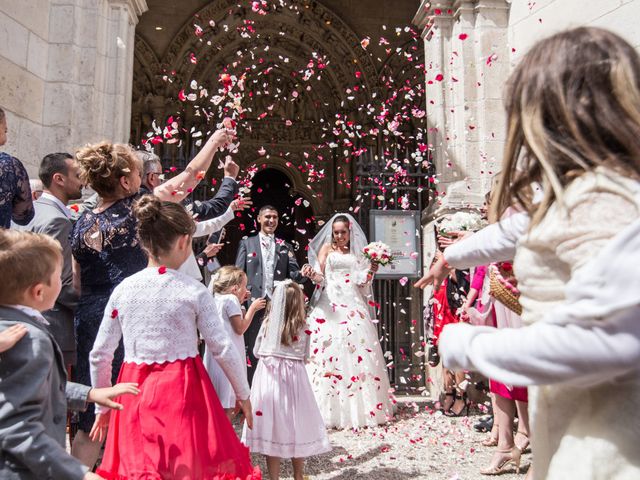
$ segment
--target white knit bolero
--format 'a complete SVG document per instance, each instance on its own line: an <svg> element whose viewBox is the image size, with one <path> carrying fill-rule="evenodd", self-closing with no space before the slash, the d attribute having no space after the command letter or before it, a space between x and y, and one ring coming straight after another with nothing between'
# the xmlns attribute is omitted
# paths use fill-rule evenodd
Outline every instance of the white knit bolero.
<svg viewBox="0 0 640 480"><path fill-rule="evenodd" d="M212 294L198 281L175 270L150 267L129 277L114 289L107 305L97 337L90 355L92 386L97 387L111 386L111 369L114 353L122 337L124 345L124 361L145 364L162 363L198 356L198 329L204 339L209 350L224 371L239 399L247 399L250 392L243 365L243 360L234 346L218 314Z"/></svg>

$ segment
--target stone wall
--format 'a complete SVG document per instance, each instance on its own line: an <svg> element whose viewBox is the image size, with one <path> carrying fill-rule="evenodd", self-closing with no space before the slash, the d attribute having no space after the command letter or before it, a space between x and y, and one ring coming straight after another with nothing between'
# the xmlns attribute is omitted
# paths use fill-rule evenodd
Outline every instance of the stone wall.
<svg viewBox="0 0 640 480"><path fill-rule="evenodd" d="M508 34L509 46L513 48L512 61L516 62L528 49L535 41L564 29L582 26L595 26L609 29L622 36L633 45L636 49L640 49L640 31L637 27L640 16L640 0L617 0L595 1L567 0L538 0L534 2L513 1L510 8Z"/></svg>
<svg viewBox="0 0 640 480"><path fill-rule="evenodd" d="M35 175L41 158L52 151L71 151L85 143L105 138L117 141L128 141L131 103L132 68L135 28L138 18L147 8L145 0L0 0L0 105L7 112L9 136L5 150L21 159L31 175Z"/></svg>

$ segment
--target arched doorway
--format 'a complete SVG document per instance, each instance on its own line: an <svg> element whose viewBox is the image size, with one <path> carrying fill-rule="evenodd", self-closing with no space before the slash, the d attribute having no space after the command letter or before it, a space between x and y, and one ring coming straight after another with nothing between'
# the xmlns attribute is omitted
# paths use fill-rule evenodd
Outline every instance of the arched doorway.
<svg viewBox="0 0 640 480"><path fill-rule="evenodd" d="M300 266L307 262L307 245L315 233L315 223L313 207L307 200L293 189L293 183L287 174L275 168L267 168L258 172L252 180L251 198L254 206L249 210L244 212L241 218L228 225L226 238L228 245L221 253L219 258L223 264L234 263L238 244L243 237L256 234L259 229L257 218L260 208L265 205L271 205L279 211L280 220L276 235L292 245Z"/></svg>

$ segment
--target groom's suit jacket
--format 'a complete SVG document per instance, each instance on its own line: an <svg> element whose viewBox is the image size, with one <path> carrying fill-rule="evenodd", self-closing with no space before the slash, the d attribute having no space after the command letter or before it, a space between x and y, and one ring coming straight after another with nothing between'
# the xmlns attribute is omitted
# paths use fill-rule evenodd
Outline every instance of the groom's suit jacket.
<svg viewBox="0 0 640 480"><path fill-rule="evenodd" d="M251 297L255 299L264 296L263 285L263 281L264 275L262 253L260 242L259 235L255 235L243 239L240 243L236 259L236 266L242 269L246 272L248 279L248 287L251 292ZM301 284L307 279L302 275L294 253L292 247L281 239L275 238L276 246L274 264L274 282L291 279Z"/></svg>
<svg viewBox="0 0 640 480"><path fill-rule="evenodd" d="M74 330L74 316L79 297L72 284L73 277L72 268L72 257L70 240L73 224L62 207L49 198L41 197L34 202L35 216L29 224L21 229L51 236L61 244L63 252L63 265L61 277L62 283L62 288L53 309L42 313L50 323L49 329L63 352L66 364L75 364L76 354L76 344Z"/></svg>
<svg viewBox="0 0 640 480"><path fill-rule="evenodd" d="M266 295L263 289L264 269L259 234L243 239L240 243L236 259L236 266L244 270L248 278L248 287L251 293L251 298L256 299ZM275 242L274 273L274 282L291 279L301 284L307 279L302 275L291 246L276 237ZM265 310L262 310L255 315L252 322L244 334L245 343L249 362L247 370L249 383L251 384L254 372L258 361L253 352L255 342L261 326Z"/></svg>

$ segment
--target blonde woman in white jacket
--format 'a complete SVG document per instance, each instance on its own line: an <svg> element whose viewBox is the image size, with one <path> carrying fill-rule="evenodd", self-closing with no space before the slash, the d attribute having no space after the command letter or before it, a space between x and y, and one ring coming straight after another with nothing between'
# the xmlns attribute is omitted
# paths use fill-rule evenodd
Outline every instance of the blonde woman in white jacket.
<svg viewBox="0 0 640 480"><path fill-rule="evenodd" d="M496 248L492 253L512 258L521 293L524 329L490 331L458 325L445 329L439 351L449 368L473 368L508 384L531 385L532 444L535 454L533 479L577 478L591 480L640 478L640 459L636 451L640 440L640 427L635 417L640 402L639 357L640 280L637 271L640 248L640 201L638 183L640 176L640 57L626 41L607 31L594 28L580 28L555 35L537 44L523 59L509 80L508 133L503 171L493 214L500 214L509 204L525 209L532 221L520 215L509 224L522 235L511 235L492 228L493 238L484 232L446 250L444 260L417 284L422 287L448 265L459 268L471 259L467 246L487 237ZM544 195L541 202L534 205L529 184L540 183ZM479 252L476 261L485 262L487 257Z"/></svg>

